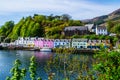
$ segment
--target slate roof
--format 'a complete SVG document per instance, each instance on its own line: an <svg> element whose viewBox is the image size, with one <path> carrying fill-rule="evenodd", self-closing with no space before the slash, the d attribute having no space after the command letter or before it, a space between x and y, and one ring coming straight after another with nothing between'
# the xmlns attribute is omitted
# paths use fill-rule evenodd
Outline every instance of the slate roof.
<svg viewBox="0 0 120 80"><path fill-rule="evenodd" d="M72 39L72 42L85 42L83 41L87 42L89 40L87 39Z"/></svg>
<svg viewBox="0 0 120 80"><path fill-rule="evenodd" d="M86 24L85 26L89 27L88 28L88 30L90 30L96 27L95 26L94 24Z"/></svg>
<svg viewBox="0 0 120 80"><path fill-rule="evenodd" d="M106 27L103 27L99 26L98 25L97 30L106 30Z"/></svg>
<svg viewBox="0 0 120 80"><path fill-rule="evenodd" d="M69 30L88 30L88 27L86 26L68 26L70 27L65 27L64 31Z"/></svg>
<svg viewBox="0 0 120 80"><path fill-rule="evenodd" d="M70 42L72 40L70 39L56 39L53 41L58 42Z"/></svg>

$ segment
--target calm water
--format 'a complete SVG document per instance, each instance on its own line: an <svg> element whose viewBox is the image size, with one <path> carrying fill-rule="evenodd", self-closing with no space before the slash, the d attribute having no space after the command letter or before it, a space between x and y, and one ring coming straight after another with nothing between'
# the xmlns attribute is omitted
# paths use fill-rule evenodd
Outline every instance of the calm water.
<svg viewBox="0 0 120 80"><path fill-rule="evenodd" d="M10 76L10 70L13 66L13 61L14 63L15 59L19 59L22 63L22 67L27 68L28 70L30 57L34 55L36 57L37 61L37 76L43 77L42 78L43 80L47 80L47 76L48 77L44 69L45 66L47 61L51 58L49 57L56 55L53 53L49 53L34 51L10 51L8 51L4 50L0 51L0 80L5 80L6 76ZM83 55L78 55L76 56L80 57L81 60L86 61L86 60L90 62L89 65L91 62L92 56L90 55L85 55L81 54ZM27 75L26 80L30 80L29 75L29 73L27 73ZM72 55L73 57L77 55Z"/></svg>

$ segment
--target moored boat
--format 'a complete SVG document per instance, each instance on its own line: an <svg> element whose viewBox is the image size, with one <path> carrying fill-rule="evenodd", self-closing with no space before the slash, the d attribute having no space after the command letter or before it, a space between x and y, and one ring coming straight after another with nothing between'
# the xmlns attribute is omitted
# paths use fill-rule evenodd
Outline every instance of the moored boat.
<svg viewBox="0 0 120 80"><path fill-rule="evenodd" d="M51 52L52 50L53 49L49 48L43 47L45 48L41 48L40 51L43 52Z"/></svg>

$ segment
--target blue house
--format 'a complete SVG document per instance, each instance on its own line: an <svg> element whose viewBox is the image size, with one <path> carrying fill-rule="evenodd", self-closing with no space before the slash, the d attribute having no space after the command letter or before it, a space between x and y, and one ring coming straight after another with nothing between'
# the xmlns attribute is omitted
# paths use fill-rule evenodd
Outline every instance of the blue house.
<svg viewBox="0 0 120 80"><path fill-rule="evenodd" d="M70 48L71 39L55 39L54 42L54 48Z"/></svg>

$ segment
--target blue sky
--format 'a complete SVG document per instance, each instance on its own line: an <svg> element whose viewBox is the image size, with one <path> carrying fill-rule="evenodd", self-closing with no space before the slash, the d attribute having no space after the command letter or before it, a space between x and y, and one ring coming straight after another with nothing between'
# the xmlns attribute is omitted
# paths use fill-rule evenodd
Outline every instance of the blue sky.
<svg viewBox="0 0 120 80"><path fill-rule="evenodd" d="M39 14L48 15L52 14L57 15L67 14L71 15L73 19L81 20L84 19L89 19L94 17L108 14L115 10L119 9L120 7L120 0L1 0L0 3L0 25L2 25L7 21L12 20L16 23L23 17L29 16L35 14Z"/></svg>

